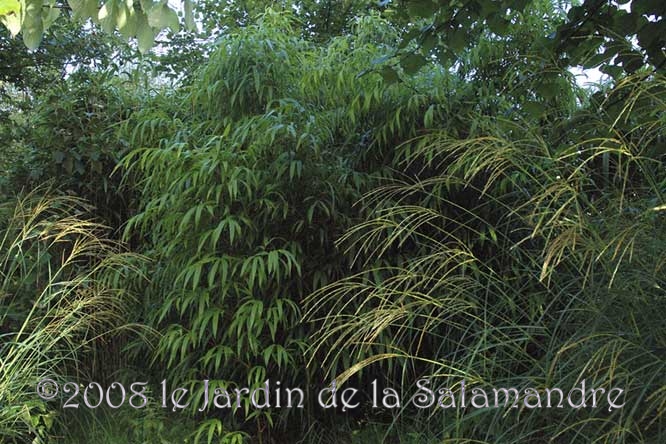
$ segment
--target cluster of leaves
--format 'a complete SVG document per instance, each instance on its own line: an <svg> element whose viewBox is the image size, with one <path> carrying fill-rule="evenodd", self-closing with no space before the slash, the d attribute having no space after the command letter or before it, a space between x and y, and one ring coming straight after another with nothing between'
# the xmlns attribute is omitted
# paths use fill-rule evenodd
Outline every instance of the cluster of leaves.
<svg viewBox="0 0 666 444"><path fill-rule="evenodd" d="M603 72L616 79L627 73L632 73L645 66L649 66L657 72L663 72L666 67L666 23L664 19L666 4L658 0L586 0L578 5L570 5L566 16L540 17L545 25L537 39L542 47L541 55L550 64L555 64L562 69L579 66L586 68L600 67ZM442 2L435 0L390 0L379 3L392 18L410 29L404 36L403 47L415 39L419 44L419 50L403 49L395 53L399 56L398 63L405 68L424 66L429 56L437 57L443 65L455 65L464 55L467 50L475 46L480 39L489 37L498 42L509 40L515 37L514 28L529 20L534 7L541 8L546 4L561 3L541 0L479 0Z"/></svg>
<svg viewBox="0 0 666 444"><path fill-rule="evenodd" d="M524 14L526 7L543 7L545 0L481 0L442 2L435 0L384 0L376 3L365 0L337 2L299 1L284 2L283 9L296 11L302 21L304 35L316 38L324 38L348 31L353 19L373 7L380 9L397 25L412 29L404 37L404 46L416 38L422 46L420 51L402 51L401 65L406 68L425 65L427 55L436 56L443 64L453 64L465 49L473 47L482 35L491 35L499 41L510 37L509 28L529 17ZM660 0L586 0L569 9L566 19L562 20L556 30L542 33L541 37L549 58L556 60L561 67L582 66L589 68L603 65L603 71L615 78L624 73L631 73L648 64L658 71L666 69L665 5ZM109 33L117 30L126 38L136 37L140 51L145 52L154 45L156 35L165 28L177 33L181 26L178 15L165 1L143 0L136 4L132 1L109 0L100 7L98 0L69 0L68 4L76 19L91 19ZM57 18L63 5L56 0L0 0L0 20L14 36L21 30L26 47L34 49L39 46L43 33ZM206 17L205 24L211 32L227 31L238 26L245 26L266 6L266 2L258 1L219 4L204 1L197 5ZM192 0L184 0L183 18L189 31L196 31Z"/></svg>
<svg viewBox="0 0 666 444"><path fill-rule="evenodd" d="M11 37L6 29L0 27L0 94L3 100L8 100L13 89L34 95L43 91L59 80L65 77L67 68L72 69L83 66L104 66L109 65L112 43L116 49L118 44L109 37L102 38L98 33L86 30L60 17L45 33L42 45L36 51L29 51L21 41Z"/></svg>
<svg viewBox="0 0 666 444"><path fill-rule="evenodd" d="M98 215L110 226L119 227L126 218L130 200L128 195L119 191L120 177L111 177L111 173L122 155L128 150L127 142L118 136L117 126L127 118L140 99L133 92L137 90L113 77L113 73L95 73L85 70L76 73L47 91L38 99L34 109L24 112L12 128L12 133L4 143L9 146L14 145L20 148L8 174L0 180L3 188L16 190L33 188L49 180L56 182L61 190L85 199L98 208Z"/></svg>
<svg viewBox="0 0 666 444"><path fill-rule="evenodd" d="M167 27L176 33L180 28L180 20L177 13L168 4L168 0L142 0L138 2L123 0L109 0L100 5L99 0L67 0L66 4L59 0L0 0L0 21L14 36L21 32L26 48L35 49L39 47L44 33L57 18L64 7L72 10L74 20L86 21L90 19L104 30L110 33L116 30L126 38L136 37L140 51L145 51L151 48L158 33ZM184 0L184 23L190 29L195 29L191 0Z"/></svg>
<svg viewBox="0 0 666 444"><path fill-rule="evenodd" d="M26 121L33 117L31 112L44 94L48 96L48 90L61 82L70 73L77 70L97 69L111 65L113 61L126 59L127 48L112 36L89 29L84 29L63 17L59 17L45 34L43 44L36 50L30 52L20 40L11 37L6 29L0 27L0 138L4 147L0 156L0 169L3 175L9 175L14 163L24 150L21 140Z"/></svg>
<svg viewBox="0 0 666 444"><path fill-rule="evenodd" d="M259 386L268 378L303 388L325 384L317 368L307 372L303 356L308 334L299 323L301 300L310 292L347 274L351 257L340 254L334 246L335 239L361 215L352 205L373 182L373 175L388 175L386 159L393 155L393 145L416 135L419 129L442 118L434 105L424 123L423 114L433 103L445 104L444 90L434 87L445 74L433 72L411 85L397 85L387 88L378 74L357 78L359 72L398 40L389 24L371 16L358 22L352 35L336 38L321 48L303 39L291 25L289 16L268 11L258 23L226 38L190 86L174 94L155 97L151 105L132 115L125 125L132 146L138 147L122 160L126 180L139 186L139 212L127 222L126 235L141 242L141 251L155 260L144 273L153 279L146 289L145 315L150 325L164 333L155 352L159 368L168 368L168 378L181 384L190 382L200 402L202 394L201 379L211 378L212 387ZM257 411L244 402L243 409L224 415L210 411L200 429L203 438L224 435L233 440L235 429L278 440L303 433L302 424L280 439L278 418L290 412L284 409ZM414 95L414 87L430 92Z"/></svg>
<svg viewBox="0 0 666 444"><path fill-rule="evenodd" d="M331 37L342 35L351 31L355 19L363 16L377 7L377 2L373 0L353 0L331 1L307 0L292 0L276 2L269 2L265 0L252 0L240 2L220 2L213 0L198 0L196 4L196 9L202 12L202 24L205 30L210 33L222 33L252 24L258 14L262 13L267 6L292 14L300 28L301 35L305 38L324 43Z"/></svg>
<svg viewBox="0 0 666 444"><path fill-rule="evenodd" d="M582 66L586 68L600 67L601 71L617 79L624 73L630 74L635 72L646 65L650 66L657 72L666 73L666 24L664 20L666 15L666 6L663 2L651 0L621 0L616 2L596 0L585 0L582 4L572 7L567 14L567 21L559 27L553 38L557 43L556 50L565 57L564 62L574 66Z"/></svg>

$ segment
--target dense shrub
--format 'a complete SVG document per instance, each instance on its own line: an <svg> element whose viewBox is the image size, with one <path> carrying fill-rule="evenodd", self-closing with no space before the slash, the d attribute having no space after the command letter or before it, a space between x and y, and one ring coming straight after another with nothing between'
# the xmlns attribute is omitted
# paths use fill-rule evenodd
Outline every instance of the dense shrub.
<svg viewBox="0 0 666 444"><path fill-rule="evenodd" d="M155 260L146 273L153 281L146 291L146 316L150 325L164 332L156 351L157 361L174 382L191 384L201 401L201 379L212 378L214 385L258 386L269 377L286 385L306 387L325 383L319 370L307 371L303 357L309 333L299 324L301 299L312 291L348 273L351 255L342 255L334 246L334 240L364 212L352 207L376 176L386 175L392 145L417 134L427 107L444 97L437 88L415 96L409 84L387 87L376 73L357 79L358 72L387 51L395 38L389 26L373 17L359 23L355 34L335 39L326 47L317 47L296 36L286 16L268 12L257 24L225 39L189 88L169 99L156 97L154 104L135 114L126 126L135 149L122 162L127 178L140 185L140 210L127 224L126 235L143 239L142 252ZM289 410L258 411L245 404L245 410L222 418L211 410L200 430L213 433L242 430L276 440L288 440L303 433L306 422L282 436L277 418ZM432 87L434 72L420 80Z"/></svg>
<svg viewBox="0 0 666 444"><path fill-rule="evenodd" d="M6 177L0 179L0 186L9 194L32 189L49 180L54 182L60 190L84 199L98 208L98 216L106 223L118 228L127 217L131 193L120 192L118 188L120 177L110 177L119 159L127 149L127 142L118 136L117 129L140 101L132 87L115 78L113 73L96 73L82 70L45 91L36 101L34 108L21 114L4 144L16 147L18 154Z"/></svg>
<svg viewBox="0 0 666 444"><path fill-rule="evenodd" d="M492 98L505 86L491 79L498 68L484 60L484 52L529 49L529 39L503 43L498 51L489 41L454 71L434 65L413 73L398 72L403 81L395 83L386 69L397 42L397 31L376 16L359 19L350 35L332 39L322 47L299 38L287 16L268 12L255 24L221 40L219 48L186 88L154 97L151 103L125 122L124 132L134 150L120 162L127 180L139 186L139 211L127 224L125 235L140 243L141 252L154 259L144 273L152 279L145 291L144 320L163 333L156 350L154 377L185 383L196 393L191 405L201 405L203 379L213 379L212 387L259 386L269 377L287 386L322 387L328 378L384 353L388 357L397 341L391 328L350 323L358 334L373 326L372 345L337 354L346 338L335 339L345 328L325 316L312 327L300 323L303 297L354 273L367 285L388 286L396 267L405 266L428 252L428 242L389 225L386 248L378 236L361 234L362 243L340 251L334 243L345 231L375 211L371 200L357 207L353 204L378 185L397 187L425 174L438 175L448 167L424 151L420 136L431 134L465 141L496 131L511 139L523 137L524 127L570 117L577 95L565 76L553 75L558 86L570 90L551 99L552 112L546 118L535 109L531 84L522 85L524 93ZM469 254L481 254L492 262L501 248L490 244L499 234L483 220L503 221L505 206L487 203L474 221L468 221L469 205L485 194L477 188L495 176L486 171L466 178L461 170L450 174L471 186L458 188L441 180L430 192L417 187L404 197L378 200L386 212L400 203L407 209L425 204L427 211L415 217L402 210L403 224L415 229L429 224L429 214L443 213L443 225L432 230L451 230L449 237L436 242L469 242ZM241 430L266 441L282 442L302 435L306 427L335 427L336 419L312 409L296 421L286 409L258 411L245 402L244 409L228 414L210 411L203 420L199 436L235 438ZM485 302L505 309L484 321L500 330L500 321L512 328L533 321L533 313L504 293L496 293ZM400 382L402 362L372 367L360 375L365 386L376 376L386 383ZM322 334L325 368L308 366L303 357L314 331ZM436 357L447 330L433 326L435 336L420 345ZM390 301L369 299L348 309L385 308ZM452 303L464 312L472 302L453 296L436 304ZM479 288L473 274L466 275L459 287ZM409 329L398 331L408 343L419 343ZM522 69L536 69L540 62L527 58ZM442 263L429 272L441 273L449 262L441 256ZM482 143L473 152L488 162ZM338 302L355 301L351 294L344 294ZM415 372L425 372L432 367L417 364ZM364 421L369 411L354 412ZM506 126L495 116L508 115ZM481 90L489 100L476 100ZM542 32L534 22L532 32Z"/></svg>

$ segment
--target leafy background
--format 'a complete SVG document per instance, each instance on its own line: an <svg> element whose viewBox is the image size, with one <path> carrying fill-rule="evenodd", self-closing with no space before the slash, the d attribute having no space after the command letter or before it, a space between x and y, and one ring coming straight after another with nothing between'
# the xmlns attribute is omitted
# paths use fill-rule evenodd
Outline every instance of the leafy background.
<svg viewBox="0 0 666 444"><path fill-rule="evenodd" d="M664 441L666 334L664 327L664 227L666 90L662 2L588 0L578 4L546 1L388 2L344 1L185 3L180 17L164 2L31 2L3 2L1 91L0 220L0 435L1 442L216 443L423 443L656 443ZM266 379L306 390L306 405L315 407L317 390L331 383L399 388L405 400L424 376L459 393L462 378L469 387L568 388L578 385L625 388L624 408L546 409L375 409L368 398L353 410L253 408L246 399L238 409L201 411L203 378L214 388L261 387ZM154 391L150 408L63 409L64 398L44 403L35 396L35 384L46 375L59 381L146 382L191 389L193 402L183 412L160 408ZM596 68L605 75L598 84L581 87L572 68Z"/></svg>

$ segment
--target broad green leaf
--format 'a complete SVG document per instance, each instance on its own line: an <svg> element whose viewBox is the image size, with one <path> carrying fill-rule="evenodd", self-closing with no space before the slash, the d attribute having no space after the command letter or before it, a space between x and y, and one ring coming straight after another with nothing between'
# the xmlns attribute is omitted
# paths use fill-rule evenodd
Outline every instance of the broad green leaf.
<svg viewBox="0 0 666 444"><path fill-rule="evenodd" d="M632 73L639 69L644 63L643 58L641 54L635 51L630 51L618 55L615 61L615 65L621 63L623 67L625 72Z"/></svg>
<svg viewBox="0 0 666 444"><path fill-rule="evenodd" d="M413 0L409 2L408 1L407 6L409 14L416 17L428 17L433 15L439 8L437 4L431 0Z"/></svg>
<svg viewBox="0 0 666 444"><path fill-rule="evenodd" d="M147 13L147 11L148 11L153 8L156 4L156 3L151 0L141 0L139 1L141 8L141 10Z"/></svg>
<svg viewBox="0 0 666 444"><path fill-rule="evenodd" d="M20 13L20 3L16 0L0 0L0 16L4 16L13 13L17 15Z"/></svg>
<svg viewBox="0 0 666 444"><path fill-rule="evenodd" d="M465 48L468 43L468 39L466 33L464 29L458 29L449 32L447 38L446 43L449 48L454 52L460 52Z"/></svg>
<svg viewBox="0 0 666 444"><path fill-rule="evenodd" d="M598 69L603 73L607 74L613 78L617 78L621 75L623 71L622 67L618 66L610 65L603 65Z"/></svg>
<svg viewBox="0 0 666 444"><path fill-rule="evenodd" d="M61 9L52 5L49 7L43 9L42 16L43 26L45 30L59 17Z"/></svg>
<svg viewBox="0 0 666 444"><path fill-rule="evenodd" d="M558 89L556 84L550 81L542 81L537 84L535 89L539 95L545 99L551 99L555 97L558 93Z"/></svg>
<svg viewBox="0 0 666 444"><path fill-rule="evenodd" d="M67 0L68 3L72 10L74 14L74 18L80 20L84 21L90 18L92 18L96 23L97 19L99 10L99 4L97 0Z"/></svg>
<svg viewBox="0 0 666 444"><path fill-rule="evenodd" d="M389 66L385 66L380 72L380 74L383 78L386 83L395 83L399 81L400 80L398 75L396 71L391 67Z"/></svg>
<svg viewBox="0 0 666 444"><path fill-rule="evenodd" d="M412 29L406 33L403 37L398 49L404 49L408 44L410 42L414 39L420 36L421 36L422 32L418 29Z"/></svg>
<svg viewBox="0 0 666 444"><path fill-rule="evenodd" d="M529 2L529 0L512 0L509 4L511 9L518 10L516 11L521 11L525 9L525 8Z"/></svg>
<svg viewBox="0 0 666 444"><path fill-rule="evenodd" d="M43 32L42 13L42 0L26 0L25 15L22 26L23 40L27 48L33 50L37 48L41 41Z"/></svg>
<svg viewBox="0 0 666 444"><path fill-rule="evenodd" d="M436 50L435 55L437 57L437 61L443 66L447 67L451 65L452 61L455 60L455 55L447 48L443 46L438 46Z"/></svg>
<svg viewBox="0 0 666 444"><path fill-rule="evenodd" d="M141 52L144 53L150 49L154 45L154 41L156 33L149 25L145 13L142 11L136 13L137 27L137 35L138 47Z"/></svg>
<svg viewBox="0 0 666 444"><path fill-rule="evenodd" d="M191 31L196 31L196 25L194 19L192 0L184 0L184 20L186 28Z"/></svg>
<svg viewBox="0 0 666 444"><path fill-rule="evenodd" d="M126 38L128 38L136 35L137 31L137 13L134 9L132 5L128 3L128 4L122 6L118 15L116 22L119 32Z"/></svg>
<svg viewBox="0 0 666 444"><path fill-rule="evenodd" d="M584 16L585 12L585 8L582 6L574 6L568 11L567 16L571 21L572 22L576 22L579 20Z"/></svg>
<svg viewBox="0 0 666 444"><path fill-rule="evenodd" d="M118 7L115 15L114 16L115 26L119 29L126 26L127 22L130 12L130 8L134 9L132 5L128 5L125 3L121 3Z"/></svg>
<svg viewBox="0 0 666 444"><path fill-rule="evenodd" d="M115 28L116 21L115 17L118 11L117 4L116 0L109 0L102 6L98 13L98 18L100 25L105 32L112 33Z"/></svg>
<svg viewBox="0 0 666 444"><path fill-rule="evenodd" d="M178 16L177 16L176 12L169 8L166 2L165 2L154 5L151 9L147 11L148 23L152 28L162 29L168 27L174 32L178 32L180 28Z"/></svg>
<svg viewBox="0 0 666 444"><path fill-rule="evenodd" d="M479 13L481 17L499 17L501 13L501 9L502 7L501 3L493 0L486 0L480 2L480 9ZM474 13L473 9L471 12Z"/></svg>
<svg viewBox="0 0 666 444"><path fill-rule="evenodd" d="M639 21L640 15L635 13L628 13L622 10L620 10L614 14L613 19L613 23L616 29L623 35L629 35L635 33L638 28L639 30Z"/></svg>
<svg viewBox="0 0 666 444"><path fill-rule="evenodd" d="M81 16L81 12L84 8L85 4L85 0L67 0L67 3L71 9L75 18L80 18Z"/></svg>
<svg viewBox="0 0 666 444"><path fill-rule="evenodd" d="M0 20L9 31L12 37L16 36L20 31L21 27L20 10L19 13L10 13L6 15L1 16Z"/></svg>
<svg viewBox="0 0 666 444"><path fill-rule="evenodd" d="M421 47L423 52L427 54L437 45L439 44L439 39L438 35L434 32L428 32L422 39Z"/></svg>
<svg viewBox="0 0 666 444"><path fill-rule="evenodd" d="M648 22L641 26L637 33L638 40L642 48L648 48L654 45L658 48L661 49L663 45L664 34L666 31L666 24L662 22Z"/></svg>
<svg viewBox="0 0 666 444"><path fill-rule="evenodd" d="M413 53L404 57L401 61L401 65L404 69L407 74L415 74L422 67L426 64L427 60L422 55Z"/></svg>
<svg viewBox="0 0 666 444"><path fill-rule="evenodd" d="M509 28L510 22L503 17L496 15L498 16L491 16L488 20L488 25L491 31L496 34L500 36L505 36Z"/></svg>
<svg viewBox="0 0 666 444"><path fill-rule="evenodd" d="M83 7L81 11L82 15L81 16L83 19L92 18L96 23L99 9L99 5L98 0L83 0Z"/></svg>

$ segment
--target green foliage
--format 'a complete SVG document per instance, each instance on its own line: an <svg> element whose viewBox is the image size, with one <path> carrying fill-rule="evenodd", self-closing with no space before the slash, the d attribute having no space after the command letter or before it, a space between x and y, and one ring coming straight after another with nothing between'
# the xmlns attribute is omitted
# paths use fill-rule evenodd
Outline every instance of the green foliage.
<svg viewBox="0 0 666 444"><path fill-rule="evenodd" d="M3 101L9 101L14 88L20 92L32 95L38 94L60 80L65 76L67 67L71 69L83 66L105 66L110 62L112 49L119 49L119 43L110 36L104 36L92 31L83 29L69 21L65 17L61 17L45 32L42 44L39 49L30 52L21 41L11 37L6 29L0 27L0 93Z"/></svg>
<svg viewBox="0 0 666 444"><path fill-rule="evenodd" d="M664 51L666 40L664 33L666 29L666 6L663 2L644 0L609 2L594 0L585 0L579 5L575 5L568 11L566 22L558 28L553 40L557 42L556 49L565 55L571 65L579 65L589 68L601 66L601 71L616 78L622 72L630 74L647 65L651 67L657 72L663 73L666 68L666 55Z"/></svg>
<svg viewBox="0 0 666 444"><path fill-rule="evenodd" d="M93 289L121 288L142 294L135 305L114 294L114 304L125 304L124 321L145 323L154 333L135 340L125 333L106 345L83 339L88 353L72 355L94 377L149 381L191 389L191 402L184 412L155 408L61 416L49 432L66 435L67 442L447 442L528 443L557 442L650 443L663 441L664 372L663 281L664 142L666 82L649 67L591 93L580 89L567 69L602 49L610 51L640 30L625 26L626 33L612 37L613 26L601 27L597 16L626 17L607 1L593 11L589 1L566 16L550 1L409 2L402 11L380 1L379 12L364 14L368 2L285 2L253 19L265 1L199 5L220 35L214 47L190 59L198 44L191 35L171 33L168 61L177 61L165 77L146 79L143 89L109 75L81 73L35 97L35 111L14 113L2 132L24 155L3 181L4 188L32 188L45 179L57 180L61 189L89 199L108 224L122 228L130 245L151 261L123 262L119 269L103 270L94 257L72 263L71 280L94 267ZM312 389L327 385L333 377L367 389L372 380L413 394L415 380L427 375L452 388L464 377L470 387L572 387L584 378L590 386L627 388L625 409L451 409L433 416L434 409L372 409L367 402L345 414L318 409ZM306 409L255 409L245 399L238 408L201 411L204 379L214 388L259 387L267 379L307 390ZM12 297L2 324L15 331L35 306L27 296L44 287L43 270L58 269L61 243L21 250L18 263L39 263L5 285ZM147 24L177 26L163 3L153 3ZM112 31L125 3L107 2L102 26ZM49 405L29 405L34 424L49 425ZM55 359L29 362L63 376L72 370ZM652 6L632 2L632 14L656 12ZM590 31L594 36L576 49L567 44ZM98 3L83 2L84 14L97 14ZM636 50L654 53L654 38ZM23 422L6 430L31 434ZM157 30L144 25L144 44ZM40 311L37 307L34 322L49 322ZM120 31L135 35L131 20ZM167 86L166 77L179 80L179 87Z"/></svg>
<svg viewBox="0 0 666 444"><path fill-rule="evenodd" d="M61 382L81 375L87 366L81 366L86 354L99 338L121 325L127 300L117 284L131 267L129 257L118 253L118 247L103 238L103 228L82 216L89 208L77 199L61 197L43 197L43 189L14 201L3 202L0 208L0 393L0 441L11 443L44 443L53 433L57 419L56 408L38 398L35 392L36 383L45 377Z"/></svg>
<svg viewBox="0 0 666 444"><path fill-rule="evenodd" d="M190 443L189 437L191 433L197 426L196 422L178 413L174 414L159 406L159 401L151 399L152 404L140 409L122 407L118 409L111 409L103 403L99 408L72 412L63 412L63 420L64 426L56 429L61 437L57 442L72 444L86 444L92 442L103 444L183 444Z"/></svg>
<svg viewBox="0 0 666 444"><path fill-rule="evenodd" d="M129 194L119 192L119 176L113 179L110 175L118 160L127 149L127 142L117 136L117 126L127 118L138 102L138 98L129 87L112 78L111 74L97 74L83 71L74 74L67 80L50 89L39 98L34 109L22 115L22 122L17 122L12 129L13 135L6 143L20 147L19 154L7 176L1 180L7 189L31 189L48 180L54 180L60 189L84 198L98 208L98 214L108 224L118 228L125 219L129 202Z"/></svg>
<svg viewBox="0 0 666 444"><path fill-rule="evenodd" d="M119 0L109 0L100 5L99 0L68 0L67 5L71 10L75 19L83 21L90 19L105 31L110 33L116 30L126 38L136 38L140 49L143 53L153 46L156 35L165 28L170 28L173 33L180 29L180 21L176 12L168 6L168 1L142 0L138 2ZM37 49L40 45L44 31L54 22L65 5L57 0L0 0L0 20L14 37L21 31L25 46L32 50ZM184 21L186 26L192 30L195 26L192 14L191 0L184 0Z"/></svg>
<svg viewBox="0 0 666 444"><path fill-rule="evenodd" d="M600 67L601 71L616 79L625 74L631 74L646 66L657 72L663 72L666 67L666 57L664 53L666 24L664 18L666 7L663 2L644 0L624 1L586 0L569 8L566 12L555 7L562 2L534 0L482 0L463 2L438 2L431 0L407 0L381 3L389 9L390 16L399 23L409 24L410 30L404 37L403 47L413 40L418 41L421 52L434 55L443 63L453 65L481 39L489 37L498 42L516 39L515 28L522 28L523 22L548 16L548 21L532 42L540 48L542 57L562 70L574 65L589 68ZM426 63L424 58L415 58L412 48L401 51L400 64L406 69L413 69Z"/></svg>
<svg viewBox="0 0 666 444"><path fill-rule="evenodd" d="M369 252L353 249L344 254L336 249L333 241L367 211L351 206L382 177L396 177L404 180L418 172L395 162L415 149L410 140L428 128L440 128L455 137L466 137L476 129L469 126L469 115L504 113L517 121L541 122L541 115L533 116L525 105L534 99L529 79L514 79L515 94L494 98L507 84L495 77L504 67L485 60L488 51L506 52L531 49L527 38L496 50L489 39L455 73L433 64L411 74L395 67L403 82L387 86L382 73L399 40L399 30L374 15L358 19L349 36L335 38L322 47L304 39L287 15L267 11L255 24L224 38L206 66L180 91L159 95L124 123L124 132L134 150L121 161L128 182L140 185L139 213L128 221L125 235L141 243L141 251L155 260L144 272L153 279L146 291L145 316L151 326L163 332L154 359L176 381L187 381L201 403L201 379L224 375L212 381L213 387L258 386L267 378L291 385L324 384L324 373L316 369L306 370L302 357L309 333L300 323L300 304L304 296L363 267L352 260L359 255L381 265L409 260L409 253L396 250L390 258L374 258ZM248 405L224 419L207 417L197 436L212 438L238 429L277 441L304 433L283 410L255 411ZM576 95L564 93L548 98L557 108L550 118L570 115ZM343 355L324 370L349 368L353 355ZM513 67L538 70L538 61L517 59ZM525 34L536 33L540 23L535 20ZM363 271L364 277L378 279L382 273ZM559 84L563 91L571 91L565 77ZM370 65L378 70L359 75Z"/></svg>
<svg viewBox="0 0 666 444"><path fill-rule="evenodd" d="M299 37L286 16L269 11L256 24L227 37L182 96L160 96L126 123L132 146L139 147L121 161L127 178L141 187L140 210L127 222L126 235L145 239L141 251L155 260L146 272L153 280L147 290L146 316L150 325L164 332L156 351L157 363L169 369L169 378L197 389L195 400L201 401L201 379L214 378L213 387L258 386L267 378L300 387L323 382L319 372L306 371L303 357L306 333L299 324L301 299L311 291L346 274L350 259L333 248L334 239L360 215L352 205L373 182L372 174L387 174L384 158L392 156L392 144L416 135L428 105L445 97L434 85L447 75L433 71L418 82L386 88L379 75L372 74L358 78L358 73L397 40L394 29L374 16L359 21L352 35L335 39L320 48ZM201 425L202 438L241 429L279 441L279 420L288 410L256 411L247 404L239 411ZM431 89L430 94L413 94L414 87ZM429 123L440 120L433 110Z"/></svg>
<svg viewBox="0 0 666 444"><path fill-rule="evenodd" d="M556 122L549 138L541 138L543 129L521 123L475 115L467 126L477 129L461 138L439 130L420 139L416 148L404 144L396 168L417 171L412 180L390 181L367 198L375 213L341 238L342 245L367 259L366 272L330 284L309 297L307 318L317 323L312 359L322 362L342 382L362 370L399 375L390 380L394 387L430 374L443 387L458 387L464 377L469 387L500 387L571 388L585 379L588 386L625 389L625 409L533 409L443 410L441 422L430 428L426 425L430 412L403 410L400 416L413 415L441 442L465 440L488 443L593 442L659 442L663 440L664 379L666 334L661 316L664 310L663 248L666 243L663 221L665 177L663 167L664 113L666 102L662 93L666 79L635 76L618 85L590 108L579 110L568 123ZM389 264L379 268L370 261L387 257ZM351 356L351 363L340 366L339 362Z"/></svg>
<svg viewBox="0 0 666 444"><path fill-rule="evenodd" d="M112 65L112 50L114 51L113 60L122 64L127 58L127 51L115 38L91 30L83 29L69 21L65 17L61 17L45 32L43 44L36 51L29 51L21 41L11 37L7 30L0 27L0 107L0 141L3 147L0 157L0 182L0 189L19 184L8 184L5 176L9 176L18 160L25 151L21 139L27 126L26 121L33 118L32 111L46 91L61 83L64 77L74 70L89 69Z"/></svg>
<svg viewBox="0 0 666 444"><path fill-rule="evenodd" d="M306 39L325 43L331 38L349 33L356 19L365 16L372 8L377 6L377 2L370 0L353 0L331 1L307 0L284 0L279 2L262 0L248 0L241 2L221 2L213 0L198 0L195 5L196 9L201 13L203 27L209 33L216 35L235 30L253 23L257 15L261 14L268 7L293 15L300 30L300 36Z"/></svg>

